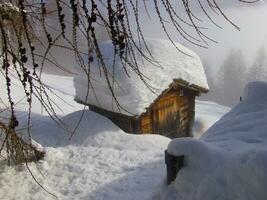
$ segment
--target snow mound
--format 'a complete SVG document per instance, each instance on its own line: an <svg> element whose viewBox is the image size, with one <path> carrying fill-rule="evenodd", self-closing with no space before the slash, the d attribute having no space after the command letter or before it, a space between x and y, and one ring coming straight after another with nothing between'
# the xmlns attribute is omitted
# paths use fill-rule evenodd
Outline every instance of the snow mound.
<svg viewBox="0 0 267 200"><path fill-rule="evenodd" d="M139 114L145 111L145 108L149 106L161 92L168 88L168 87L173 81L173 79L181 79L188 82L190 85L193 84L208 89L205 73L200 59L195 53L180 44L175 43L176 47L170 41L155 39L147 39L146 44L141 42L135 41L139 44L138 48L133 48L136 56L132 61L132 65L136 61L140 71L145 78L145 80L153 89L155 93L151 92L134 70L132 70L127 64L127 75L124 67L126 63L122 63L117 57L114 60L114 49L110 40L99 45L110 74L109 78L111 83L114 83L113 87L117 98L122 107L128 111L120 110L115 105L102 71L98 66L95 58L90 70L91 78L91 86L88 92L88 80L83 70L77 69L77 75L74 79L74 84L76 91L76 99L94 105L104 108L111 111L121 112L129 115L131 113L132 115ZM142 51L145 56L150 60L144 59L138 49ZM114 79L111 75L114 73Z"/></svg>
<svg viewBox="0 0 267 200"><path fill-rule="evenodd" d="M85 107L73 101L74 96L75 94L75 90L73 84L73 78L69 77L59 76L42 73L41 80L44 85L49 88L46 92L51 100L50 102L53 106L54 111L59 115L70 113L76 110L83 109L81 108ZM15 103L16 110L28 110L28 104L25 97L25 93L22 85L19 80L15 72L12 69L10 72L13 78L11 82L12 86L11 95L12 93L12 99ZM37 97L33 94L33 103L31 108L32 112L36 113L40 113L44 115L48 115L47 111L44 108L40 102L39 103L40 96ZM4 109L8 103L8 96L5 90L2 90L0 104L0 109ZM0 88L6 88L6 83L4 77L0 73ZM42 98L45 102L46 105L50 105L47 99L43 94ZM36 91L34 92L39 94ZM38 85L38 83L35 84Z"/></svg>
<svg viewBox="0 0 267 200"><path fill-rule="evenodd" d="M156 135L138 135L128 134L123 131L107 118L89 110L81 110L69 114L61 118L60 121L63 127L58 125L47 116L44 116L32 113L32 123L31 127L32 137L43 146L48 147L56 147L73 146L88 147L90 146L108 148L113 148L119 150L131 149L134 150L138 149L143 150L159 149L164 150L168 144L170 140L164 136ZM24 128L27 123L27 113L22 111L16 113L19 120L22 119L20 126ZM26 129L24 134L27 139L27 134Z"/></svg>
<svg viewBox="0 0 267 200"><path fill-rule="evenodd" d="M267 89L267 84L262 82L254 82L247 85L242 103L241 102L217 122L198 140L191 138L184 138L172 140L168 147L168 152L174 155L185 155L185 167L179 172L174 184L172 186L175 190L176 199L185 200L209 200L220 199L224 200L233 199L253 199L262 200L266 199L267 193L266 189L267 185L267 176L266 172L267 162L267 136L266 132L267 128L267 101L266 97ZM163 198L168 199L168 194Z"/></svg>
<svg viewBox="0 0 267 200"><path fill-rule="evenodd" d="M267 85L267 83L265 82L256 81L254 82L249 82L246 87L245 90L243 99L247 101L251 100L252 102L255 98L259 97L261 98L256 101L262 101L266 102L267 100L267 94L262 92L265 91L266 91Z"/></svg>
<svg viewBox="0 0 267 200"><path fill-rule="evenodd" d="M82 117L81 121L78 126L71 140L61 140L61 144L68 144L82 146L98 146L113 148L121 150L126 149L133 149L146 150L151 149L160 148L164 149L167 145L170 140L168 138L158 135L136 135L128 134L123 131L118 127L111 121L105 117L98 114L94 112L86 110L87 111L78 111L73 113L66 116L61 119L69 128L71 133L77 125L78 121Z"/></svg>
<svg viewBox="0 0 267 200"><path fill-rule="evenodd" d="M213 102L206 101L202 101L196 100L195 111L195 120L193 130L193 135L195 138L199 138L202 134L206 132L206 130L210 127L217 121L226 113L231 109L228 107L223 106Z"/></svg>
<svg viewBox="0 0 267 200"><path fill-rule="evenodd" d="M43 161L38 162L36 167L34 163L27 163L38 182L44 186L47 190L55 195L60 199L68 200L79 199L87 200L90 199L101 199L105 200L114 199L131 199L133 200L146 199L155 191L158 185L163 183L166 176L164 160L164 151L170 141L168 138L156 135L131 135L126 133L121 130L108 119L91 111L86 110L72 113L61 118L61 122L65 124L68 131L61 128L52 121L48 116L44 116L32 113L32 119L31 132L34 139L45 147L46 155ZM1 172L0 177L0 199L30 199L51 200L55 198L44 191L36 184L24 165L13 167L9 167L0 165ZM20 126L25 126L27 113L22 111L16 114L22 120ZM69 138L79 121L79 125L70 141ZM13 190L18 184L22 186L17 188L15 192Z"/></svg>

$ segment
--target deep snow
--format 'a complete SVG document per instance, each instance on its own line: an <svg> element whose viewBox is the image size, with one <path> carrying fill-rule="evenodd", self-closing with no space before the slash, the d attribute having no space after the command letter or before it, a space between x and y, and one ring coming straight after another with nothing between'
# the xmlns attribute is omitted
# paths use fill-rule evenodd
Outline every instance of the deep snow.
<svg viewBox="0 0 267 200"><path fill-rule="evenodd" d="M186 138L176 139L168 144L170 140L161 136L153 135L129 135L125 133L107 119L90 111L85 111L84 116L72 140L68 140L75 124L80 118L83 111L71 112L61 118L63 123L69 127L70 132L64 131L46 116L33 113L33 119L31 128L34 139L45 147L47 154L44 160L38 163L36 168L35 164L29 165L33 173L41 184L49 191L56 195L61 199L117 199L150 199L209 200L220 199L224 200L237 199L250 199L265 200L267 195L266 191L267 183L266 171L267 163L267 133L267 113L267 83L251 83L247 87L242 101L204 133L200 139ZM54 199L54 197L43 191L33 180L24 166L8 167L1 164L0 183L0 199L6 200L13 199ZM170 153L177 155L186 155L185 166L178 174L177 178L173 184L167 187L165 183L166 174L163 153L167 146ZM211 124L229 109L210 102L197 101L196 108L197 119L204 124ZM26 111L17 111L19 117L22 121L21 126L26 122Z"/></svg>
<svg viewBox="0 0 267 200"><path fill-rule="evenodd" d="M196 100L195 113L195 119L193 131L193 135L195 138L199 138L203 133L217 121L225 114L230 110L230 108L225 106L223 106L213 102Z"/></svg>
<svg viewBox="0 0 267 200"><path fill-rule="evenodd" d="M217 122L198 140L190 138L183 138L172 140L168 146L168 152L174 155L185 155L185 167L179 172L175 182L171 187L176 199L183 200L197 200L202 199L209 200L220 199L227 200L233 199L237 200L252 199L262 200L266 199L267 193L266 189L267 185L267 177L266 173L267 161L267 100L267 83L261 82L253 82L248 84L245 90L243 100L228 113ZM169 199L168 195L166 192L163 199Z"/></svg>
<svg viewBox="0 0 267 200"><path fill-rule="evenodd" d="M53 102L51 102L55 111L57 115L65 115L74 111L85 108L83 106L77 103L73 100L75 94L75 90L73 84L73 78L71 77L42 74L41 80L45 86L49 87L53 91L46 90L46 91ZM22 87L22 85L17 77L15 72L10 71L13 77L11 81L12 85L11 95L14 102L16 110L28 110L28 104L25 97L25 93ZM0 72L0 89L1 87L0 93L1 97L0 102L0 110L6 107L8 100L6 89L6 85L5 80L2 74ZM33 94L32 112L44 115L49 115L42 106L38 100ZM42 97L47 104L47 101L44 94ZM35 90L33 91L37 94Z"/></svg>
<svg viewBox="0 0 267 200"><path fill-rule="evenodd" d="M81 110L82 106L74 102L72 82L72 78L53 76L44 74L43 79L48 86L57 94L50 97L63 107L63 111L70 114L62 115L62 111L56 110L60 117L60 122L65 125L65 131L60 127L45 113L40 114L41 108L40 104L34 104L32 108L31 134L34 140L43 146L46 152L45 159L37 164L29 164L30 168L37 179L47 190L55 195L60 199L108 199L144 199L149 197L156 186L164 181L165 173L163 159L164 152L170 140L164 137L156 135L131 135L127 134L120 129L109 120L99 115L88 110ZM0 200L19 199L23 200L32 199L55 199L50 195L40 188L34 181L27 170L25 166L8 167L0 163L1 172L0 175ZM20 129L27 126L27 105L22 101L15 105L17 109L16 114L20 122L19 135L27 137L26 129ZM23 96L23 92L14 79L13 92L18 95L16 100L20 100ZM0 112L1 119L7 118L9 112ZM82 119L71 140L70 137L82 116ZM4 86L3 79L0 84ZM55 96L62 97L64 101Z"/></svg>
<svg viewBox="0 0 267 200"><path fill-rule="evenodd" d="M31 129L34 139L44 147L47 154L44 160L37 164L38 168L33 164L28 165L38 180L46 189L59 197L59 199L81 199L100 200L105 199L109 200L126 199L153 199L152 195L161 188L165 188L165 175L164 152L170 140L164 137L156 135L130 135L125 133L107 119L90 111L85 111L83 118L72 139L69 140L72 131L82 115L81 106L73 102L74 89L72 86L72 78L54 76L43 74L43 79L57 95L64 99L64 102L55 96L52 96L55 101L63 106L65 114L58 110L57 113L62 115L61 120L66 126L68 130L63 130L57 125L46 115L40 115L40 104L34 104L33 107ZM42 190L33 180L24 166L12 167L8 167L1 165L0 182L0 200L19 199L23 200L32 199L54 199L53 197ZM197 101L196 108L196 117L204 124L211 124L213 120L218 119L223 112L227 112L227 110L220 106L210 102ZM27 107L22 101L17 105L19 109L17 112L22 128L27 122ZM20 88L16 86L14 92L18 95L18 99L23 96ZM0 115L6 117L7 113L1 113Z"/></svg>
<svg viewBox="0 0 267 200"><path fill-rule="evenodd" d="M146 39L146 43L135 41L139 45L138 47L149 60L143 58L143 57L136 48L134 48L136 63L139 67L144 79L151 89L151 90L147 87L137 74L135 70L131 69L128 64L121 62L119 58L112 56L114 53L114 48L111 42L107 41L100 44L100 48L107 67L109 75L109 79L112 84L115 95L120 104L123 109L119 109L116 105L108 86L102 69L98 65L97 58L90 67L90 72L91 80L89 91L88 91L88 79L84 72L81 68L77 68L76 75L74 79L74 84L76 91L76 99L94 105L113 111L120 112L130 115L134 115L141 114L156 98L163 91L173 82L173 79L182 79L191 85L193 84L208 89L208 86L205 74L200 58L192 51L178 43L175 43L176 47L169 40L151 39ZM125 71L124 65L127 65L127 74ZM130 62L135 65L135 59Z"/></svg>
<svg viewBox="0 0 267 200"><path fill-rule="evenodd" d="M33 115L33 121L32 134L34 139L45 147L46 153L45 159L38 163L37 167L33 164L29 165L33 173L41 184L50 192L54 194L60 199L123 199L145 199L149 197L156 186L164 182L165 175L163 159L163 152L170 140L161 136L150 135L142 136L128 135L122 131L109 120L97 114L90 111L85 111L84 116L72 140L68 140L69 134L56 125L47 117L39 115ZM41 189L32 179L25 167L22 166L14 167L1 166L0 183L1 187L0 192L0 199L6 200L11 199L19 199L23 200L32 199L55 199ZM78 111L61 118L62 122L73 128L79 119L82 111ZM22 118L25 113L22 112L17 114ZM17 188L18 184L23 186Z"/></svg>

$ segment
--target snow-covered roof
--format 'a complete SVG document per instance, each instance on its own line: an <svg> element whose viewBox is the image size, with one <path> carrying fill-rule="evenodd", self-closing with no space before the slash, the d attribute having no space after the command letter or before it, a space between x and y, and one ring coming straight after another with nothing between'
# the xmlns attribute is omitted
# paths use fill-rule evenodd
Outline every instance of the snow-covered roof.
<svg viewBox="0 0 267 200"><path fill-rule="evenodd" d="M178 43L173 44L169 40L150 39L146 39L146 45L137 41L135 42L140 46L138 47L151 61L145 60L138 50L134 49L136 55L136 59L139 69L146 81L153 89L155 93L150 90L133 70L129 66L128 71L129 76L126 75L122 62L117 58L114 59L114 47L110 41L106 41L100 45L103 55L103 57L108 67L111 74L113 73L113 63L115 63L114 67L115 79L113 89L114 87L115 94L121 106L128 111L119 110L113 100L104 76L100 72L98 65L95 61L91 67L91 84L93 89L89 88L89 95L87 95L87 88L88 82L87 77L81 69L77 69L78 74L74 79L74 84L76 91L76 95L75 99L84 102L84 103L94 105L115 112L121 112L128 115L138 115L144 112L147 107L157 98L157 96L167 89L174 80L182 80L188 83L188 85L195 86L203 91L208 91L208 86L204 70L200 58L192 51ZM110 77L111 81L112 83L112 77Z"/></svg>

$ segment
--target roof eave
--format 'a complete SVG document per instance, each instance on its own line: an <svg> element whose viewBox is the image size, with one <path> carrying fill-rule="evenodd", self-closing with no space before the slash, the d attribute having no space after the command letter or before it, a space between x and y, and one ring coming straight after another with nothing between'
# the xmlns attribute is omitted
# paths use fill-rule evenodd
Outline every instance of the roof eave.
<svg viewBox="0 0 267 200"><path fill-rule="evenodd" d="M189 84L189 82L179 78L180 79L173 79L174 82L179 84L180 85L189 89L194 90L201 93L205 93L209 92L209 89L199 86L195 84Z"/></svg>

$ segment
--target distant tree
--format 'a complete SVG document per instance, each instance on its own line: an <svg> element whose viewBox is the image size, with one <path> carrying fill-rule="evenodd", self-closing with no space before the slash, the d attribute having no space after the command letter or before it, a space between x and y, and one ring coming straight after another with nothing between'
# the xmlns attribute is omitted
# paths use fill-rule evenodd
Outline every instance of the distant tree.
<svg viewBox="0 0 267 200"><path fill-rule="evenodd" d="M217 88L220 93L217 100L220 103L228 106L232 106L238 103L242 94L243 89L245 84L246 74L246 70L247 70L243 55L241 51L242 50L237 50L231 49L229 53L224 60L218 72L218 88Z"/></svg>
<svg viewBox="0 0 267 200"><path fill-rule="evenodd" d="M134 39L135 37L145 42L141 25L142 18L149 17L154 12L153 18L157 18L167 37L172 41L167 26L171 25L186 41L198 46L207 47L209 42L214 40L205 34L204 20L198 18L191 8L197 5L205 16L216 26L220 27L211 17L210 12L220 15L235 27L239 29L225 14L216 1L204 0L191 1L187 0L176 1L162 0L147 1L143 0L104 0L100 1L92 0L81 0L0 0L0 61L1 65L0 72L6 83L6 92L11 113L6 127L0 126L3 139L0 155L5 146L7 154L7 159L17 159L17 155L24 155L23 161L27 162L29 148L24 147L20 137L16 137L16 129L19 123L15 113L16 103L13 99L12 88L12 81L14 77L18 78L24 91L29 110L28 123L30 126L32 101L34 95L41 102L44 108L56 122L60 123L53 108L53 104L47 92L48 88L42 83L41 74L46 65L50 65L65 71L68 70L56 59L63 56L60 52L68 52L68 56L64 55L65 61L71 57L75 58L75 62L70 64L80 66L88 78L88 92L91 86L91 65L94 60L99 64L99 71L105 78L109 89L117 106L121 107L112 88L113 72L108 70L99 45L99 39L97 35L97 27L102 26L112 42L114 49L114 57L118 57L125 64L125 77L128 70L133 70L148 87L146 80L135 61L134 49L139 49L139 45ZM177 5L185 12L185 18L176 10ZM144 55L145 59L150 60L154 57ZM255 2L251 1L236 0L238 2ZM55 53L55 49L59 49L59 54ZM31 137L29 131L29 142ZM7 131L7 127L12 131Z"/></svg>
<svg viewBox="0 0 267 200"><path fill-rule="evenodd" d="M224 85L225 81L225 64L224 66L225 58L219 69L217 72L216 76L216 80L215 85L216 89L218 92L215 98L215 102L219 103L224 105L225 99L225 83Z"/></svg>
<svg viewBox="0 0 267 200"><path fill-rule="evenodd" d="M261 81L267 80L267 61L266 50L264 46L263 46L258 49L257 54L252 65L252 66L249 67L247 75L247 81L256 81L263 80Z"/></svg>

